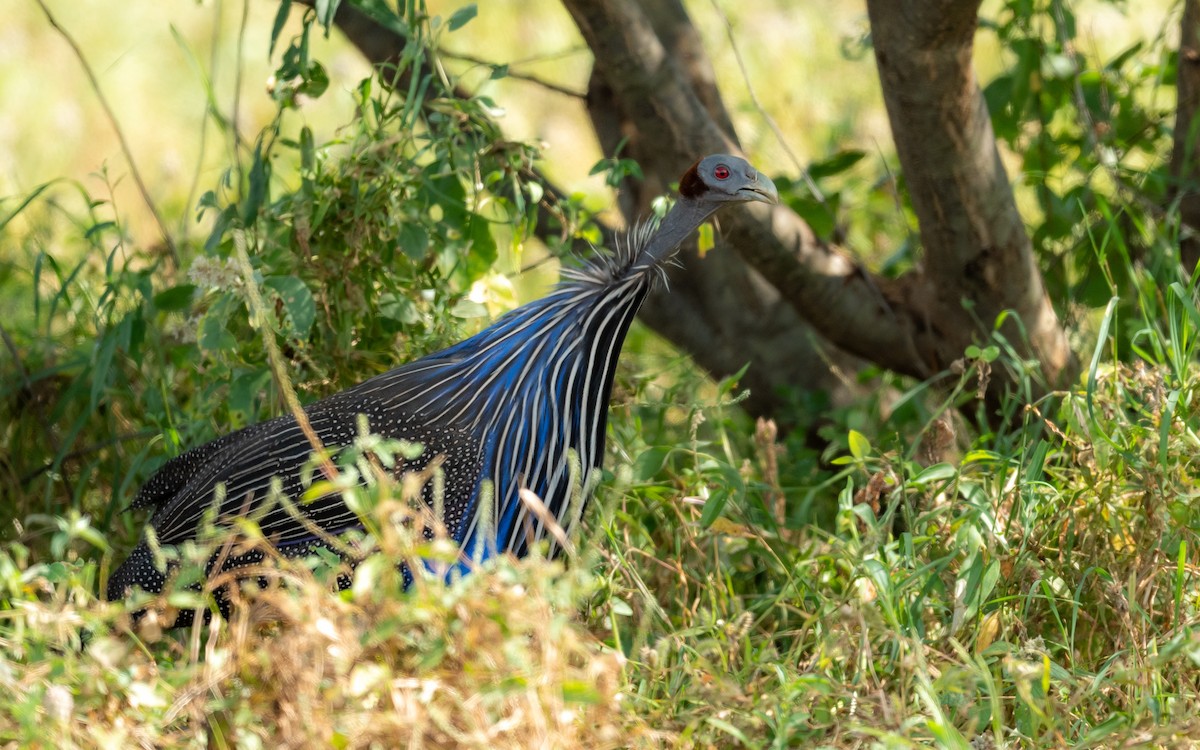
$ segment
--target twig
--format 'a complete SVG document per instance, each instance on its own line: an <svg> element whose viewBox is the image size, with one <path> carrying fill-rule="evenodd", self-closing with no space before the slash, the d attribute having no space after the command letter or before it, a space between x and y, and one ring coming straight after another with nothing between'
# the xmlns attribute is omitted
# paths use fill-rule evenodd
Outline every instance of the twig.
<svg viewBox="0 0 1200 750"><path fill-rule="evenodd" d="M118 139L129 166L131 173L144 201L156 222L175 268L181 267L178 252L165 221L155 205L136 165L131 148L107 99L90 65L76 41L56 20L43 0L36 0L53 28L61 35L71 48L79 61Z"/></svg>
<svg viewBox="0 0 1200 750"><path fill-rule="evenodd" d="M755 89L750 80L749 74L737 43L732 25L716 0L711 0L714 10L720 18L724 27L733 53L752 103L755 108L763 118L781 146L800 172L806 184L813 196L818 202L827 207L826 199L822 192L790 147L784 134L778 125L758 99Z"/></svg>
<svg viewBox="0 0 1200 750"><path fill-rule="evenodd" d="M560 94L581 100L586 99L586 93L575 90L565 86L548 81L535 75L515 72L511 68L510 64L505 73L505 77L532 83ZM450 52L443 49L438 52L439 56L447 58L466 62L495 69L505 66L465 53Z"/></svg>

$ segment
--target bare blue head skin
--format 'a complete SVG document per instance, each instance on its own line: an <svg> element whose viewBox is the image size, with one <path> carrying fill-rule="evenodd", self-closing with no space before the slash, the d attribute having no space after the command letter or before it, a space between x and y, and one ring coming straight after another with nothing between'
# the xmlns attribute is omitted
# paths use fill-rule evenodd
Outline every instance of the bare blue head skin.
<svg viewBox="0 0 1200 750"><path fill-rule="evenodd" d="M703 158L691 167L680 180L679 187L680 198L701 203L752 202L778 203L778 195L773 182L767 177L759 173L748 163L739 157L725 154L715 154Z"/></svg>
<svg viewBox="0 0 1200 750"><path fill-rule="evenodd" d="M724 154L714 154L700 160L685 172L679 183L679 198L660 224L656 233L641 255L647 265L655 265L667 259L684 240L719 208L730 203L758 202L770 204L778 203L778 194L773 182L740 157Z"/></svg>

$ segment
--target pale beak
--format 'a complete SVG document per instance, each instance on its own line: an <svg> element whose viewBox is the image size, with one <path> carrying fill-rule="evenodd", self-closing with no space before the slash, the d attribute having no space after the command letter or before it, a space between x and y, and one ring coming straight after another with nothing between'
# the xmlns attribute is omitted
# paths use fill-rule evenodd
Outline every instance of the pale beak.
<svg viewBox="0 0 1200 750"><path fill-rule="evenodd" d="M771 179L760 172L756 174L755 182L739 189L738 194L746 200L771 204L777 204L779 200L777 189Z"/></svg>

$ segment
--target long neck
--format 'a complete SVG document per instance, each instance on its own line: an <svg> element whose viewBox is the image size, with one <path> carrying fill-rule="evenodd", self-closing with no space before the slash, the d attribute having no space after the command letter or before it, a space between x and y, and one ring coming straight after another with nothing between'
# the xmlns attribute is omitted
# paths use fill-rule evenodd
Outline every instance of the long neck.
<svg viewBox="0 0 1200 750"><path fill-rule="evenodd" d="M682 243L718 208L719 204L680 197L660 223L657 230L640 251L634 263L635 268L647 268L657 266L671 258Z"/></svg>

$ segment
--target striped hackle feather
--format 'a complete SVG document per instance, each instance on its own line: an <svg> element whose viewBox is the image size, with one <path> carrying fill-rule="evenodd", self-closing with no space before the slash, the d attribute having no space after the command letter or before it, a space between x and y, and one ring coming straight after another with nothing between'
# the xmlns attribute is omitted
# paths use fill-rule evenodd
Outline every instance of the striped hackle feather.
<svg viewBox="0 0 1200 750"><path fill-rule="evenodd" d="M546 536L547 517L569 530L575 519L568 518L573 490L590 487L602 460L608 404L618 357L630 324L665 263L694 230L725 202L775 201L774 185L737 157L716 154L698 162L681 178L679 198L661 222L640 224L610 253L570 271L550 295L507 313L482 332L447 349L375 377L305 408L310 424L324 445L333 449L353 442L361 414L374 434L421 443L422 456L403 465L405 471L422 471L436 458L444 479L441 495L445 528L467 556L486 557L497 552L526 553L530 544ZM142 541L109 580L109 599L122 598L132 586L161 592L169 572L154 565L153 545L176 545L195 538L206 514L216 504L219 523L238 516L254 517L265 536L285 555L305 555L322 542L313 527L329 535L360 526L358 518L336 492L304 504L268 503L273 490L295 501L304 492L302 473L313 448L293 416L287 415L224 436L167 462L142 488L131 507L152 507L150 539ZM221 571L260 563L264 553L254 550L220 557ZM534 512L519 498L523 489L536 494L546 512ZM434 494L426 487L425 501L432 506ZM480 508L481 498L489 498L493 507ZM572 457L582 476L572 476Z"/></svg>

